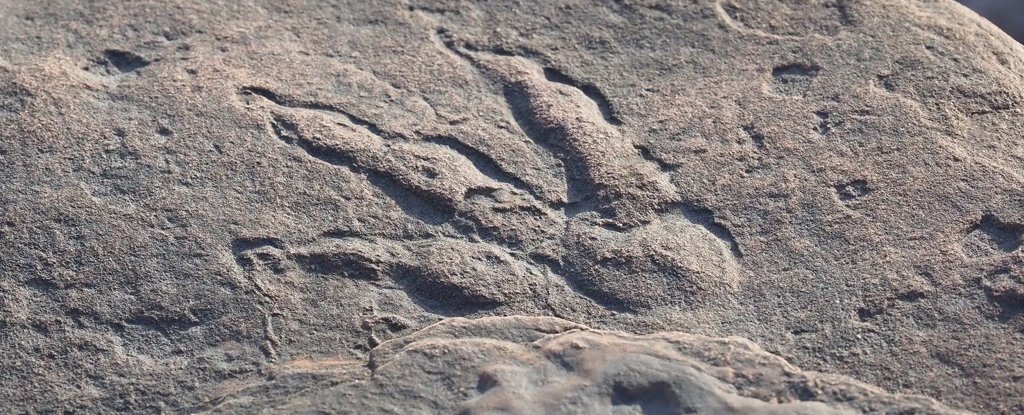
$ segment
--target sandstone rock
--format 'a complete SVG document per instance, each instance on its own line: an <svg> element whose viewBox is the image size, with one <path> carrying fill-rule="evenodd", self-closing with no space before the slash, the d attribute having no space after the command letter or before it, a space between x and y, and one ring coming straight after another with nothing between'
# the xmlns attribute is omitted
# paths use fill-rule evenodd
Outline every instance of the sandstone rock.
<svg viewBox="0 0 1024 415"><path fill-rule="evenodd" d="M205 413L240 413L262 408L269 413L397 413L421 412L474 414L491 413L516 414L555 413L625 414L629 413L802 414L899 413L959 414L931 399L912 395L892 395L846 377L802 371L743 338L716 338L673 332L644 336L594 330L559 319L531 317L492 317L473 320L451 318L403 338L391 340L372 350L369 371L358 371L347 365L334 366L334 362L284 362L272 380L257 382L219 399L217 405ZM334 383L308 382L308 378L325 379L334 377ZM298 389L296 383L321 385Z"/></svg>
<svg viewBox="0 0 1024 415"><path fill-rule="evenodd" d="M623 381L619 402L683 402L780 411L690 354L660 355L669 332L746 337L805 370L853 377L891 392L930 396L951 407L987 413L1024 414L1024 315L1020 306L1024 235L1024 47L953 0L423 1L249 2L6 0L0 8L0 412L171 413L214 408L224 396L248 397L254 405L299 401L295 393L366 376L366 361L383 361L387 343L452 318L557 317L594 330L572 334L621 360L589 360L571 376L543 369L552 362L526 340L466 329L487 341L443 335L438 348L454 352L430 376L477 382L483 361L501 356L515 366L508 384L546 379L566 387L533 403L516 401L511 386L447 398L441 383L413 384L387 399L365 395L366 407L400 411L433 402L482 409L509 404L550 405L599 392L572 384L581 373L605 387ZM374 370L406 383L423 374L401 372L427 363L406 352ZM662 393L629 379L634 372L677 389L688 381L708 394ZM282 389L260 382L279 372L301 377ZM660 369L696 366L685 381ZM584 356L556 343L545 343L559 356ZM815 399L835 410L840 399Z"/></svg>

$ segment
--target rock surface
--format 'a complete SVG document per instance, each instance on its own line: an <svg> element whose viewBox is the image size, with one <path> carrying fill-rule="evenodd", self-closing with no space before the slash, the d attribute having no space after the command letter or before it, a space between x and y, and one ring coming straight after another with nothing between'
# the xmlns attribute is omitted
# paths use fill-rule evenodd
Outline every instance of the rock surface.
<svg viewBox="0 0 1024 415"><path fill-rule="evenodd" d="M383 343L371 352L368 370L359 362L297 360L277 366L269 380L259 380L229 392L203 413L246 413L260 410L282 413L392 413L528 414L549 413L627 414L632 413L657 414L709 413L720 414L820 414L897 413L960 414L926 397L889 394L846 377L801 371L742 338L715 338L671 332L642 336L594 330L558 318L517 316L474 319L450 318L410 335Z"/></svg>
<svg viewBox="0 0 1024 415"><path fill-rule="evenodd" d="M411 1L6 1L0 5L0 412L185 412L214 408L227 397L248 396L257 403L331 404L328 384L366 378L365 361L395 368L397 380L431 360L404 360L406 340L425 327L459 327L457 317L552 316L575 323L544 321L559 327L596 329L559 335L542 343L567 359L584 356L554 340L577 338L622 359L602 361L589 355L568 374L551 370L532 339L495 334L445 335L440 346L471 343L436 368L447 376L477 379L487 358L509 360L516 370L509 382L555 381L565 388L536 402L540 405L609 392L576 384L580 372L606 387L621 379L695 385L709 394L659 395L650 399L696 399L695 404L778 412L757 393L781 393L780 402L810 400L778 391L786 377L743 388L710 366L744 372L789 367L736 340L769 366L716 365L700 355L665 351L676 337L719 344L704 337L741 336L805 370L854 377L892 392L931 396L951 407L988 413L1024 413L1024 47L951 0L760 0L489 2ZM470 397L456 385L428 384L397 401L366 396L365 405L465 404L468 412L516 402L514 388L495 387ZM934 405L849 385L886 405ZM300 374L250 394L282 370L299 367ZM700 367L682 377L659 370L661 364ZM298 390L324 391L323 400L294 400ZM643 401L639 388L616 399ZM871 411L875 403L833 409Z"/></svg>

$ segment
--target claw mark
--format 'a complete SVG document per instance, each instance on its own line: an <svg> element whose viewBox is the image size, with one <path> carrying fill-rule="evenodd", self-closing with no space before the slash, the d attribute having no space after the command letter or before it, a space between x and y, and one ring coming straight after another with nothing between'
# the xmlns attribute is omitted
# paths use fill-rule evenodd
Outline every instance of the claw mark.
<svg viewBox="0 0 1024 415"><path fill-rule="evenodd" d="M285 143L298 147L311 157L335 166L347 168L356 173L366 176L368 180L397 204L403 211L427 224L436 225L450 220L454 213L453 207L438 199L444 199L444 195L432 190L429 185L407 187L402 175L417 175L413 166L394 157L389 157L392 149L383 137L386 133L375 133L374 128L368 128L363 125L344 125L339 129L313 128L312 134L302 131L296 120L302 117L284 115L283 112L271 116L270 124L275 136ZM296 108L318 111L331 106L320 104L300 104L296 101L285 99L268 90L247 88L242 91L263 97L282 109ZM333 108L330 112L349 116L342 111ZM348 133L338 138L338 130ZM325 127L324 122L318 127Z"/></svg>
<svg viewBox="0 0 1024 415"><path fill-rule="evenodd" d="M599 99L594 99L567 77L523 57L468 49L440 39L449 52L474 66L484 77L500 87L512 117L526 136L561 159L566 169L568 204L563 207L567 219L565 232L561 236L564 261L570 286L606 308L633 311L680 302L699 303L701 292L732 289L740 277L735 259L743 257L739 245L729 230L717 222L710 211L689 206L683 202L668 175L672 167L655 159L645 147L635 145L611 123ZM673 235L664 240L673 240L671 250L649 242L651 234ZM642 287L673 294L622 295L644 291ZM593 214L577 220L572 217L591 212L600 214L595 223ZM649 244L640 250L650 255L632 251L639 244ZM562 260L555 260L553 269L561 269Z"/></svg>
<svg viewBox="0 0 1024 415"><path fill-rule="evenodd" d="M471 67L474 67L472 60L458 48L455 45L455 44L450 38L448 31L443 28L439 28L432 32L430 38L437 48L455 59L454 60L459 61Z"/></svg>
<svg viewBox="0 0 1024 415"><path fill-rule="evenodd" d="M336 166L340 166L367 177L368 181L386 194L407 214L429 225L454 224L453 219L469 220L471 229L482 229L506 239L522 232L505 225L494 224L495 216L482 216L477 207L467 205L465 196L473 189L510 189L509 193L522 195L503 198L504 209L542 217L551 216L551 212L539 208L540 202L528 196L536 194L523 181L500 169L492 158L450 137L436 136L408 139L373 126L369 128L348 122L348 117L334 118L334 114L348 114L333 106L286 97L267 89L257 88L243 88L240 93L245 103L265 109L270 115L271 131L284 143L300 148L311 157Z"/></svg>
<svg viewBox="0 0 1024 415"><path fill-rule="evenodd" d="M733 255L737 258L742 258L743 254L737 242L729 229L721 224L715 217L711 210L693 205L684 205L681 207L683 216L693 223L702 226L709 232L728 245Z"/></svg>
<svg viewBox="0 0 1024 415"><path fill-rule="evenodd" d="M390 138L388 134L376 124L352 114L335 105L319 102L299 100L281 96L266 88L249 86L241 88L239 93L244 96L250 95L261 97L279 106L288 108L299 109L304 109L322 112L342 117L351 124L364 128L373 134L383 138Z"/></svg>
<svg viewBox="0 0 1024 415"><path fill-rule="evenodd" d="M253 95L261 97L266 99L278 105L285 106L291 106L285 104L285 100L280 97L275 93L267 89L259 87L254 87L251 86L247 87L242 87L239 92L244 95Z"/></svg>
<svg viewBox="0 0 1024 415"><path fill-rule="evenodd" d="M391 199L406 213L429 225L439 225L449 221L454 216L454 210L448 207L434 203L405 188L402 183L385 175L374 172L369 172L365 175L371 183L387 195Z"/></svg>
<svg viewBox="0 0 1024 415"><path fill-rule="evenodd" d="M513 117L527 136L561 157L565 163L569 190L567 214L571 215L575 211L595 211L631 227L653 220L653 216L679 201L676 189L660 170L644 160L640 152L605 117L601 109L601 100L595 100L565 77L551 70L547 71L526 58L467 51L449 44L454 53L464 56L484 73L502 84L506 100Z"/></svg>
<svg viewBox="0 0 1024 415"><path fill-rule="evenodd" d="M274 137L318 160L362 174L407 213L429 225L426 234L369 236L351 229L324 234L322 240L305 248L283 251L277 245L266 249L283 255L308 276L355 278L386 289L400 288L425 310L441 314L482 312L509 305L523 306L523 296L537 306L558 313L548 296L536 297L564 281L563 289L575 291L581 304L635 311L657 306L700 303L700 294L733 288L739 276L735 260L743 255L731 233L708 211L685 205L669 175L678 169L654 157L646 147L634 144L620 126L611 104L596 86L582 83L530 59L500 50L482 51L460 46L442 29L431 35L438 47L475 70L502 92L509 112L525 136L560 160L567 180L565 202L548 203L523 180L502 169L491 156L447 134L402 136L332 105L300 99L259 87L244 87L239 92L243 102L264 114ZM618 295L639 292L636 302Z"/></svg>
<svg viewBox="0 0 1024 415"><path fill-rule="evenodd" d="M312 157L330 164L341 166L347 166L355 163L354 157L343 152L331 148L320 143L308 140L300 135L299 128L297 124L279 115L273 115L270 121L270 125L274 135L284 143L298 147Z"/></svg>
<svg viewBox="0 0 1024 415"><path fill-rule="evenodd" d="M546 79L551 82L559 83L573 87L584 93L599 109L603 117L609 124L617 126L622 124L618 118L612 105L599 88L592 84L581 83L553 68L548 67L543 70Z"/></svg>
<svg viewBox="0 0 1024 415"><path fill-rule="evenodd" d="M486 243L473 243L445 238L435 238L419 241L398 241L357 238L346 238L321 242L289 252L288 256L307 269L322 275L340 275L344 277L395 284L401 287L420 304L437 313L449 315L463 315L481 312L524 299L532 302L532 292L542 286L540 271L501 249Z"/></svg>
<svg viewBox="0 0 1024 415"><path fill-rule="evenodd" d="M488 155L468 145L453 137L447 136L434 136L426 139L427 141L444 146L460 154L468 160L482 173L494 181L504 183L531 194L534 198L543 199L539 192L534 189L522 180L498 166L498 164Z"/></svg>

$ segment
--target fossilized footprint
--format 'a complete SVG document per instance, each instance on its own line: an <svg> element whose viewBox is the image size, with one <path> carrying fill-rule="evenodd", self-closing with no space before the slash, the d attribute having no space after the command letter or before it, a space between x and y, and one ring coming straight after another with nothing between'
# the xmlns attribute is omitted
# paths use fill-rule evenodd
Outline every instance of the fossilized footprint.
<svg viewBox="0 0 1024 415"><path fill-rule="evenodd" d="M362 175L439 235L422 240L352 235L350 239L320 241L311 246L286 248L284 255L314 273L328 273L339 277L396 282L414 295L442 301L496 307L539 296L545 275L560 275L568 285L603 307L634 312L667 305L692 306L735 288L739 282L738 248L715 234L712 224L691 220L669 176L641 156L626 133L608 121L599 105L582 91L527 58L471 50L447 40L442 46L477 70L480 78L500 89L512 117L527 137L563 161L568 192L564 201L544 201L509 182L499 181L481 172L460 148L470 147L449 136L407 136L379 129L376 124L353 116L342 108L278 94L265 87L241 87L239 96L248 107L265 117L271 132L284 143L299 148L312 157Z"/></svg>

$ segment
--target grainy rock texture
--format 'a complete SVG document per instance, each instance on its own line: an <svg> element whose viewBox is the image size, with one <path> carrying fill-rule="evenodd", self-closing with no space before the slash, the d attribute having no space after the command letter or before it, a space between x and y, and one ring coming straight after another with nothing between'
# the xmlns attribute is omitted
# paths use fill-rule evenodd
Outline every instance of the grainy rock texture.
<svg viewBox="0 0 1024 415"><path fill-rule="evenodd" d="M743 338L715 338L672 332L641 336L593 330L555 317L486 317L474 320L451 318L406 337L385 342L370 353L369 368L357 361L302 360L275 367L271 379L240 383L205 413L243 413L261 410L284 413L386 413L537 414L541 413L642 414L826 414L895 413L962 414L921 396L895 396L845 377L801 371Z"/></svg>
<svg viewBox="0 0 1024 415"><path fill-rule="evenodd" d="M894 393L931 396L954 408L990 413L1024 413L1024 47L952 0L408 1L0 1L0 412L184 412L208 410L228 401L242 412L266 405L331 405L355 397L369 409L480 410L519 403L518 411L553 411L568 400L595 411L613 402L660 405L784 412L774 401L851 411L921 405L923 413L943 409L924 399L888 395L845 379L848 375ZM668 344L724 344L701 336L740 336L804 369L827 374L864 401L788 393L786 376L744 384L721 371L777 375L791 367L738 339L751 365L716 363ZM452 382L478 378L491 359L514 366L513 374L475 392ZM434 331L470 324L465 335L438 335L453 353L436 358L413 352ZM524 403L503 382L554 382L561 388ZM526 321L523 331L563 334L548 339L478 331ZM380 375L333 396L329 384L367 378L367 365ZM608 354L602 359L567 346L574 338ZM494 316L549 316L562 320L496 320ZM636 335L568 331L578 325Z"/></svg>

